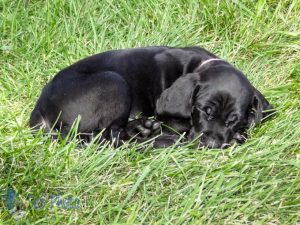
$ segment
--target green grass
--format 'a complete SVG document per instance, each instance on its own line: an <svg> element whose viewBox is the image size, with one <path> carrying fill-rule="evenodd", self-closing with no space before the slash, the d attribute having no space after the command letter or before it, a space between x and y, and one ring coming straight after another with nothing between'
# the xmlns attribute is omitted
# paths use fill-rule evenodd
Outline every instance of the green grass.
<svg viewBox="0 0 300 225"><path fill-rule="evenodd" d="M300 0L249 1L137 0L69 1L55 0L51 1L1 0L0 7L0 224L30 223L73 224L279 224L300 224L300 52ZM202 46L231 62L244 72L254 85L265 95L278 111L275 118L250 131L250 137L246 144L224 150L193 149L189 146L164 149L149 149L142 153L136 151L137 145L125 145L116 150L109 145L98 146L90 145L84 149L76 147L75 141L68 143L51 142L45 137L31 135L28 125L29 117L42 88L60 69L88 55L112 49L146 46L150 45L188 46L193 45ZM80 199L80 209L67 210L57 207L51 209L49 204L41 210L34 209L26 197L30 192L37 198L45 197L48 202L51 194L71 195ZM16 220L16 213L10 214L6 208L6 191L9 185L18 191L18 209L26 214Z"/></svg>

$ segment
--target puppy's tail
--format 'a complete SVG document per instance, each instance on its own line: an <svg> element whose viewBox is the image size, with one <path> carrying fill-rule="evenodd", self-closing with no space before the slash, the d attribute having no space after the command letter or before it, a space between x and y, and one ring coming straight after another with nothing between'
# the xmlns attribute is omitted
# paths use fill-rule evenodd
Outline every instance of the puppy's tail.
<svg viewBox="0 0 300 225"><path fill-rule="evenodd" d="M51 129L51 127L49 121L44 117L43 116L39 109L34 109L34 110L31 114L29 123L30 127L31 128L34 135L35 135L37 131L42 130L46 133L49 133Z"/></svg>

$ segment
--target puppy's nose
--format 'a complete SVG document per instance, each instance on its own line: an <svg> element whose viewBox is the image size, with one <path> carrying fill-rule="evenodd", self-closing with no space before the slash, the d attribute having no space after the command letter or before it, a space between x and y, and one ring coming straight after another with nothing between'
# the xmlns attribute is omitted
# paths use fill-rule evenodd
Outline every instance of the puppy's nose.
<svg viewBox="0 0 300 225"><path fill-rule="evenodd" d="M231 146L231 145L227 143L223 143L221 146L221 149L225 149Z"/></svg>
<svg viewBox="0 0 300 225"><path fill-rule="evenodd" d="M213 133L212 131L205 131L201 137L201 145L210 148L221 148L222 145L225 141L223 136L217 133Z"/></svg>
<svg viewBox="0 0 300 225"><path fill-rule="evenodd" d="M211 141L205 143L204 146L205 146L212 149L215 148L225 149L231 146L231 145L227 143L219 144L212 140L209 140Z"/></svg>
<svg viewBox="0 0 300 225"><path fill-rule="evenodd" d="M213 148L217 148L217 145L214 143L216 142L210 141L206 144L207 147L213 149Z"/></svg>
<svg viewBox="0 0 300 225"><path fill-rule="evenodd" d="M222 146L214 140L212 139L208 139L210 140L206 140L204 144L205 146L212 149L215 148L219 148Z"/></svg>

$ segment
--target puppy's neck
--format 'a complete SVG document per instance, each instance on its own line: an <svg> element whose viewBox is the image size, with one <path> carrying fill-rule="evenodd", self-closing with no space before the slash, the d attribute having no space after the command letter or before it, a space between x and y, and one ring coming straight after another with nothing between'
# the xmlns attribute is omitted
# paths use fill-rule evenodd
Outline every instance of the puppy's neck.
<svg viewBox="0 0 300 225"><path fill-rule="evenodd" d="M226 62L224 60L217 58L213 58L205 60L202 62L201 63L197 68L196 70L199 70L206 65L207 65L214 61L219 61Z"/></svg>

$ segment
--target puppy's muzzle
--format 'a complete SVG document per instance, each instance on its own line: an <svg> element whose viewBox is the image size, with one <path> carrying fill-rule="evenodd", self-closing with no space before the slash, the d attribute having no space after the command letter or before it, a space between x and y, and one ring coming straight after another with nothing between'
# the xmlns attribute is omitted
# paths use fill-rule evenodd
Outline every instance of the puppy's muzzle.
<svg viewBox="0 0 300 225"><path fill-rule="evenodd" d="M211 136L204 133L202 133L195 138L195 135L191 134L190 134L188 138L191 142L193 140L198 142L198 148L205 147L209 148L210 149L217 149L215 148L221 149L225 149L231 146L232 145L228 143L224 143L222 140L222 138L218 137ZM195 140L196 139L198 140Z"/></svg>

